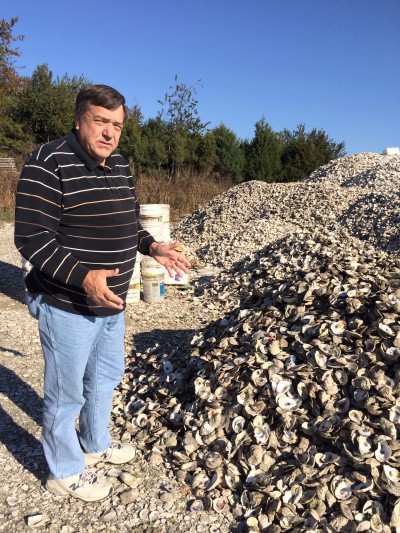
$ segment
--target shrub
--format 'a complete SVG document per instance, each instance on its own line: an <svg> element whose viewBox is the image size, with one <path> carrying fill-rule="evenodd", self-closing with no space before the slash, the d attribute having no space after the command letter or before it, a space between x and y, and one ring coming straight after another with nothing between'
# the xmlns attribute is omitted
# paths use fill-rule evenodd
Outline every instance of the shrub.
<svg viewBox="0 0 400 533"><path fill-rule="evenodd" d="M15 202L15 198L17 187L19 173L10 171L2 171L0 174L0 190L3 192L0 196L0 221L8 221L13 220L14 216Z"/></svg>

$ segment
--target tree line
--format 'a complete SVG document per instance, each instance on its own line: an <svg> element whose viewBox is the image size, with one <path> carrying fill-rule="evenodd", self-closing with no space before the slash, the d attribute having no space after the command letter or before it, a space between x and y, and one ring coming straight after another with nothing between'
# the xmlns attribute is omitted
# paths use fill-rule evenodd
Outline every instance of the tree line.
<svg viewBox="0 0 400 533"><path fill-rule="evenodd" d="M212 128L199 117L198 110L197 89L200 82L192 86L182 83L176 76L174 83L159 101L160 108L155 117L145 119L138 104L131 105L118 150L127 158L136 174L140 176L161 173L173 181L176 176L188 171L200 173L204 177L228 179L235 183L252 180L289 182L299 180L330 160L345 155L345 142L335 143L323 129L307 131L305 125L300 123L294 131L286 130L275 132L263 117L254 125L254 138L242 140L224 123ZM13 18L8 22L1 19L0 26L0 157L14 157L20 165L35 146L64 135L70 130L73 124L75 98L80 89L91 82L84 77L66 75L55 78L46 64L38 65L31 76L21 76L16 66L20 53L16 45L24 36L14 36L14 26L19 18Z"/></svg>

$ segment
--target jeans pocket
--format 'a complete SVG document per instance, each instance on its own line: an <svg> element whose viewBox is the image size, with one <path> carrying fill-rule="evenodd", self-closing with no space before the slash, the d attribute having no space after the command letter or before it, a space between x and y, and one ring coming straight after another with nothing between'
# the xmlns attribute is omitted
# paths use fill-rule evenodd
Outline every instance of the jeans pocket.
<svg viewBox="0 0 400 533"><path fill-rule="evenodd" d="M33 294L28 291L26 291L25 298L28 309L31 316L37 320L38 320L39 316L39 311L40 305L43 301L44 297L42 294Z"/></svg>

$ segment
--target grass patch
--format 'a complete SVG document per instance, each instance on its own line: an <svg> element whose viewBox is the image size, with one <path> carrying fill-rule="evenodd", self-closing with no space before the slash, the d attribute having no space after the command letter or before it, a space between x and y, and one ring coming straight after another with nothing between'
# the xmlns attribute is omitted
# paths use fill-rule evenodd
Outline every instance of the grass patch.
<svg viewBox="0 0 400 533"><path fill-rule="evenodd" d="M171 209L171 221L176 222L213 198L224 192L234 185L231 180L207 175L188 170L177 173L172 179L166 172L156 172L150 175L140 175L136 181L136 189L139 202L145 204L169 204ZM15 198L19 174L15 172L0 172L0 189L2 193L0 197L0 222L14 222Z"/></svg>
<svg viewBox="0 0 400 533"><path fill-rule="evenodd" d="M203 205L213 198L221 194L233 186L232 180L216 178L190 171L178 173L173 179L168 177L166 173L161 172L148 176L140 176L136 182L136 187L138 199L141 204L161 203L170 205L172 222L176 222L199 207Z"/></svg>
<svg viewBox="0 0 400 533"><path fill-rule="evenodd" d="M0 189L1 193L0 198L0 222L10 222L14 220L15 198L17 187L19 173L10 171L0 171Z"/></svg>

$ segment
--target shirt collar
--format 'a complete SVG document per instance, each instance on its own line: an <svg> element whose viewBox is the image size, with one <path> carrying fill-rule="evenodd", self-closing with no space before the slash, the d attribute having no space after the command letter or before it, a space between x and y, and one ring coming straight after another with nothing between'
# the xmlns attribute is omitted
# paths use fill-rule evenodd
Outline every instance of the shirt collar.
<svg viewBox="0 0 400 533"><path fill-rule="evenodd" d="M115 166L112 160L112 157L110 156L106 159L104 167L97 162L92 159L89 155L83 148L80 143L76 135L76 131L73 129L67 134L66 139L67 141L73 151L82 161L88 169L92 171L97 167L102 168L109 168L114 169Z"/></svg>

